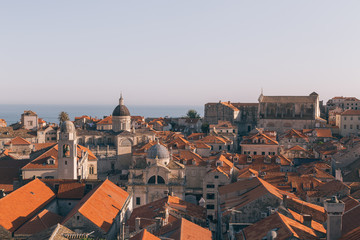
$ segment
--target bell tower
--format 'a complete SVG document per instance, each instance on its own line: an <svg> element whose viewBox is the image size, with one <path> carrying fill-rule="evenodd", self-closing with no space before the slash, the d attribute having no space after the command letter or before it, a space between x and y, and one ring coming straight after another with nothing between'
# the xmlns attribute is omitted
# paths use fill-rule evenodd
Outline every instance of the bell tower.
<svg viewBox="0 0 360 240"><path fill-rule="evenodd" d="M58 179L77 179L78 174L77 171L77 147L76 132L74 124L70 121L66 121L61 124L59 137L58 148Z"/></svg>

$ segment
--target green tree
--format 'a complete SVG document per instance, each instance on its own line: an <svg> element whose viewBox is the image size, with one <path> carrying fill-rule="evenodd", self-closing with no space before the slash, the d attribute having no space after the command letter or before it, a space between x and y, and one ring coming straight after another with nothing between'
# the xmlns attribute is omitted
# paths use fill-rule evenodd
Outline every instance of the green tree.
<svg viewBox="0 0 360 240"><path fill-rule="evenodd" d="M67 113L63 111L59 114L58 118L60 123L60 124L70 119L69 118L69 117Z"/></svg>
<svg viewBox="0 0 360 240"><path fill-rule="evenodd" d="M202 132L205 133L209 133L209 124L207 123L203 123L201 127Z"/></svg>
<svg viewBox="0 0 360 240"><path fill-rule="evenodd" d="M197 112L196 110L192 109L190 109L187 113L187 117L193 119L200 118L200 116Z"/></svg>

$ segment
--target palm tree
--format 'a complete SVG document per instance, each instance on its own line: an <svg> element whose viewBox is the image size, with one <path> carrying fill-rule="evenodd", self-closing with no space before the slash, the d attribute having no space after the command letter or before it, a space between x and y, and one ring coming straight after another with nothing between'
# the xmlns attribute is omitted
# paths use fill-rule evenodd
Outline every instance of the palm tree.
<svg viewBox="0 0 360 240"><path fill-rule="evenodd" d="M67 113L63 111L59 114L58 118L60 123L60 124L70 119L69 118L69 117Z"/></svg>

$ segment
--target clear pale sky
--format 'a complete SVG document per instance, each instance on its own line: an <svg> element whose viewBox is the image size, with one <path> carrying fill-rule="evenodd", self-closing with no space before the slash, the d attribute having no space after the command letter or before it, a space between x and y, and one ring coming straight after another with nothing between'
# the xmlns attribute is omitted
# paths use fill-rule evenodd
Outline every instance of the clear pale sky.
<svg viewBox="0 0 360 240"><path fill-rule="evenodd" d="M48 1L25 0L21 1L0 1L0 104L44 103L49 104L115 104L122 90L127 105L202 105L207 102L227 101L242 102L256 102L262 87L265 95L307 95L314 91L318 92L321 99L326 100L334 96L351 96L360 97L360 1L338 1L324 0L310 1L268 0L230 1L194 0L188 1L160 0L103 1L77 0Z"/></svg>

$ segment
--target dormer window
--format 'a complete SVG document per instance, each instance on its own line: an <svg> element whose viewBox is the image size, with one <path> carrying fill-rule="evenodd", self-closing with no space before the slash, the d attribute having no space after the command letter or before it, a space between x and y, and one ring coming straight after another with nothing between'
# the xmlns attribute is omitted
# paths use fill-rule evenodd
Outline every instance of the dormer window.
<svg viewBox="0 0 360 240"><path fill-rule="evenodd" d="M252 157L251 156L247 156L247 163L252 163Z"/></svg>
<svg viewBox="0 0 360 240"><path fill-rule="evenodd" d="M50 165L54 165L55 163L55 159L51 157L50 157L46 160L46 164Z"/></svg>

